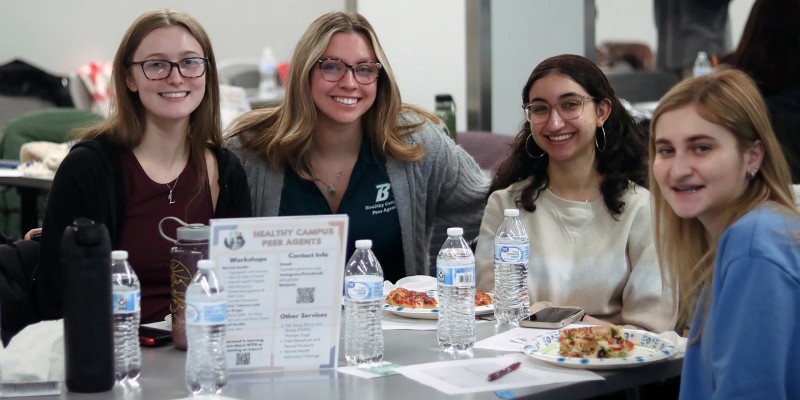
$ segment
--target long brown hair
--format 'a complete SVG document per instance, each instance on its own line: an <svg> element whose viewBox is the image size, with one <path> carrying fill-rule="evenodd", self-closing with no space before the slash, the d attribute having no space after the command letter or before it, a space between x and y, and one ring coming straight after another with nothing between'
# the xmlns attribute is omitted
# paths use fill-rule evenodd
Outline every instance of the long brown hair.
<svg viewBox="0 0 800 400"><path fill-rule="evenodd" d="M238 136L243 146L257 154L262 154L275 168L288 164L303 178L311 179L303 167L311 147L318 112L311 95L310 79L312 71L335 33L360 33L370 44L378 60L383 66L377 82L377 94L374 104L362 117L364 132L371 140L375 150L403 161L412 161L421 159L424 153L422 146L407 144L405 137L419 129L427 119L436 122L440 121L435 116L419 108L401 102L400 93L387 58L370 23L360 14L353 12L331 12L321 16L308 27L295 48L290 65L285 98L280 105L270 108L257 109L244 114L233 122L226 136ZM407 111L415 112L424 118L404 118L400 115ZM252 135L243 135L248 131L252 131Z"/></svg>
<svg viewBox="0 0 800 400"><path fill-rule="evenodd" d="M536 81L552 73L560 73L569 77L585 89L596 104L607 100L611 106L611 111L602 129L598 127L595 132L596 143L603 143L603 152L596 151L595 167L602 178L600 188L606 208L614 216L621 214L624 204L620 199L629 186L629 180L645 186L647 170L645 154L646 142L641 130L617 98L606 77L600 69L591 61L582 56L565 54L548 58L535 67L522 90L522 105L529 102L530 89ZM512 146L512 152L508 159L502 162L491 185L489 193L505 188L514 183L532 177L520 192L516 202L531 213L536 209L535 202L541 192L548 184L547 168L549 160L548 155L536 145L534 141L528 139L532 133L530 123L525 120Z"/></svg>
<svg viewBox="0 0 800 400"><path fill-rule="evenodd" d="M764 147L764 156L757 174L750 180L744 193L732 203L722 218L722 226L726 227L757 206L769 202L788 214L800 217L800 212L794 207L789 169L772 129L765 104L754 81L741 71L724 68L711 74L682 81L670 90L661 100L653 115L649 143L650 181L654 183L653 164L655 156L656 129L659 119L665 113L689 105L694 105L703 118L732 132L736 139L739 151L743 152L759 140ZM675 299L680 298L678 327L686 326L695 308L697 298L702 287L711 284L717 244L697 218L685 219L679 217L668 204L659 186L655 184L650 187L654 203L654 229L656 248L660 266L668 278Z"/></svg>
<svg viewBox="0 0 800 400"><path fill-rule="evenodd" d="M125 82L126 74L131 65L133 55L145 37L152 31L159 28L178 26L187 29L200 45L205 57L209 60L206 70L205 96L189 118L189 137L190 155L198 176L198 194L208 182L205 158L205 151L210 144L219 148L222 144L220 124L219 85L215 58L209 37L201 25L192 17L185 13L167 9L156 9L142 14L134 21L125 34L119 46L113 61L111 78L115 97L108 119L99 125L79 132L79 137L86 140L106 135L114 143L128 149L132 149L139 145L144 135L145 119L145 110L138 94L128 89Z"/></svg>

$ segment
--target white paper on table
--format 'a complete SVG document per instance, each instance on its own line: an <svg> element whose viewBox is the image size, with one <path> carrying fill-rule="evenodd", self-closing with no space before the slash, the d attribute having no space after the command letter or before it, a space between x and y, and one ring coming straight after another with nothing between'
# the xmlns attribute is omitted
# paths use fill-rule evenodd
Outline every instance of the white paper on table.
<svg viewBox="0 0 800 400"><path fill-rule="evenodd" d="M474 347L478 348L503 351L509 351L522 352L524 347L534 339L547 333L552 331L552 329L522 328L517 327L477 342Z"/></svg>
<svg viewBox="0 0 800 400"><path fill-rule="evenodd" d="M385 361L373 364L366 366L350 366L337 368L338 372L352 375L367 379L372 379L372 378L389 376L398 374L397 370L401 365Z"/></svg>
<svg viewBox="0 0 800 400"><path fill-rule="evenodd" d="M449 395L501 390L546 385L557 383L604 380L602 376L588 370L572 369L563 368L542 363L536 363L524 354L509 354L501 357L437 362L401 367L396 370L407 377L420 383L434 388ZM488 381L488 375L508 366L517 361L521 361L521 367L494 381Z"/></svg>

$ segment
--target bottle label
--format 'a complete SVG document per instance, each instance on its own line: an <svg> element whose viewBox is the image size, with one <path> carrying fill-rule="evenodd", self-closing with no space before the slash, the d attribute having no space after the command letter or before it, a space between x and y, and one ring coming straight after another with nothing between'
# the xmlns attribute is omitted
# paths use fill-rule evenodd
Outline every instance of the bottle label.
<svg viewBox="0 0 800 400"><path fill-rule="evenodd" d="M114 292L112 295L112 306L113 314L127 314L136 312L140 310L140 305L141 295L139 290L132 291Z"/></svg>
<svg viewBox="0 0 800 400"><path fill-rule="evenodd" d="M444 286L467 287L475 287L475 263L471 264L454 267L444 267L444 268L437 266L437 279L439 284Z"/></svg>
<svg viewBox="0 0 800 400"><path fill-rule="evenodd" d="M211 325L226 324L226 318L227 304L224 300L220 302L194 303L186 303L185 315L186 323L194 325Z"/></svg>
<svg viewBox="0 0 800 400"><path fill-rule="evenodd" d="M364 301L381 300L384 298L383 293L383 278L374 275L370 276L365 276L350 276L345 278L345 295L349 300Z"/></svg>
<svg viewBox="0 0 800 400"><path fill-rule="evenodd" d="M529 260L529 255L530 249L528 244L512 245L495 245L495 261L501 263L527 263Z"/></svg>

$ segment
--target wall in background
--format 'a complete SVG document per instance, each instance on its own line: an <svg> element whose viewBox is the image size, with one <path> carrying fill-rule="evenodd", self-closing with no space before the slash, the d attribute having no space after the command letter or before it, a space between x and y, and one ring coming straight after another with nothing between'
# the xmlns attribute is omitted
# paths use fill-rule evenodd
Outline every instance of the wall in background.
<svg viewBox="0 0 800 400"><path fill-rule="evenodd" d="M368 19L375 29L394 72L404 102L418 105L430 110L434 110L436 94L451 94L456 104L456 122L457 130L466 130L466 75L465 0L409 0L397 1L375 0L357 0L358 11Z"/></svg>
<svg viewBox="0 0 800 400"><path fill-rule="evenodd" d="M534 67L543 60L552 56L566 53L584 55L584 41L585 26L583 1L511 0L492 1L491 17L492 35L491 41L492 77L492 132L514 135L518 133L523 120L521 91Z"/></svg>
<svg viewBox="0 0 800 400"><path fill-rule="evenodd" d="M136 17L146 10L165 7L188 12L202 24L211 38L218 61L230 58L252 58L258 61L263 46L270 45L279 61L289 60L296 42L311 21L325 12L344 9L344 0L303 0L281 1L251 0L202 1L182 0L147 0L125 1L85 0L53 1L46 0L0 0L0 64L19 58L55 74L64 75L72 73L80 66L94 60L111 61L122 36Z"/></svg>
<svg viewBox="0 0 800 400"><path fill-rule="evenodd" d="M457 106L457 130L467 130L466 78L466 45L466 30L475 28L466 26L465 0L407 0L391 2L384 0L357 0L358 11L367 17L375 28L394 70L404 101L430 109L434 108L434 96L438 93L452 93ZM548 56L567 52L579 54L584 53L584 36L583 1L558 2L546 0L492 0L490 4L491 22L491 132L515 135L522 120L519 93L534 66Z"/></svg>
<svg viewBox="0 0 800 400"><path fill-rule="evenodd" d="M404 101L430 109L434 108L434 94L452 93L457 105L457 124L460 130L467 127L466 24L465 3L475 1L489 1L491 8L491 109L492 131L515 135L521 121L519 91L533 67L547 56L564 53L584 54L585 26L584 1L520 0L298 0L290 1L256 0L201 1L183 0L143 0L135 1L75 0L55 2L48 0L0 0L0 63L21 58L55 74L69 74L82 65L94 60L111 60L124 32L136 16L146 10L158 7L175 8L192 14L204 25L212 39L218 60L246 58L258 59L264 45L272 46L278 61L289 60L297 40L310 22L325 12L344 9L353 5L369 19L377 31L396 75ZM643 41L655 47L655 31L652 14L652 0L596 0L596 42L610 39ZM730 12L733 43L737 42L754 0L731 1Z"/></svg>

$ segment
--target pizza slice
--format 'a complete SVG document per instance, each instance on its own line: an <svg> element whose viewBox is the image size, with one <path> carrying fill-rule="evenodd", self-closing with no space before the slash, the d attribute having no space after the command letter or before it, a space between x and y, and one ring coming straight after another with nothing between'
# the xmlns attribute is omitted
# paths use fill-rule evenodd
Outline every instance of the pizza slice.
<svg viewBox="0 0 800 400"><path fill-rule="evenodd" d="M484 292L476 291L475 304L476 307L492 305L493 301L492 297L488 294Z"/></svg>
<svg viewBox="0 0 800 400"><path fill-rule="evenodd" d="M403 288L395 288L387 297L386 302L389 304L401 307L425 309L431 309L437 306L436 300L432 297L423 292L414 291Z"/></svg>
<svg viewBox="0 0 800 400"><path fill-rule="evenodd" d="M591 327L581 327L566 329L561 329L559 337L559 354L566 357L589 358L617 358L626 357L634 347L633 343L628 340L624 339L622 326L593 326Z"/></svg>

